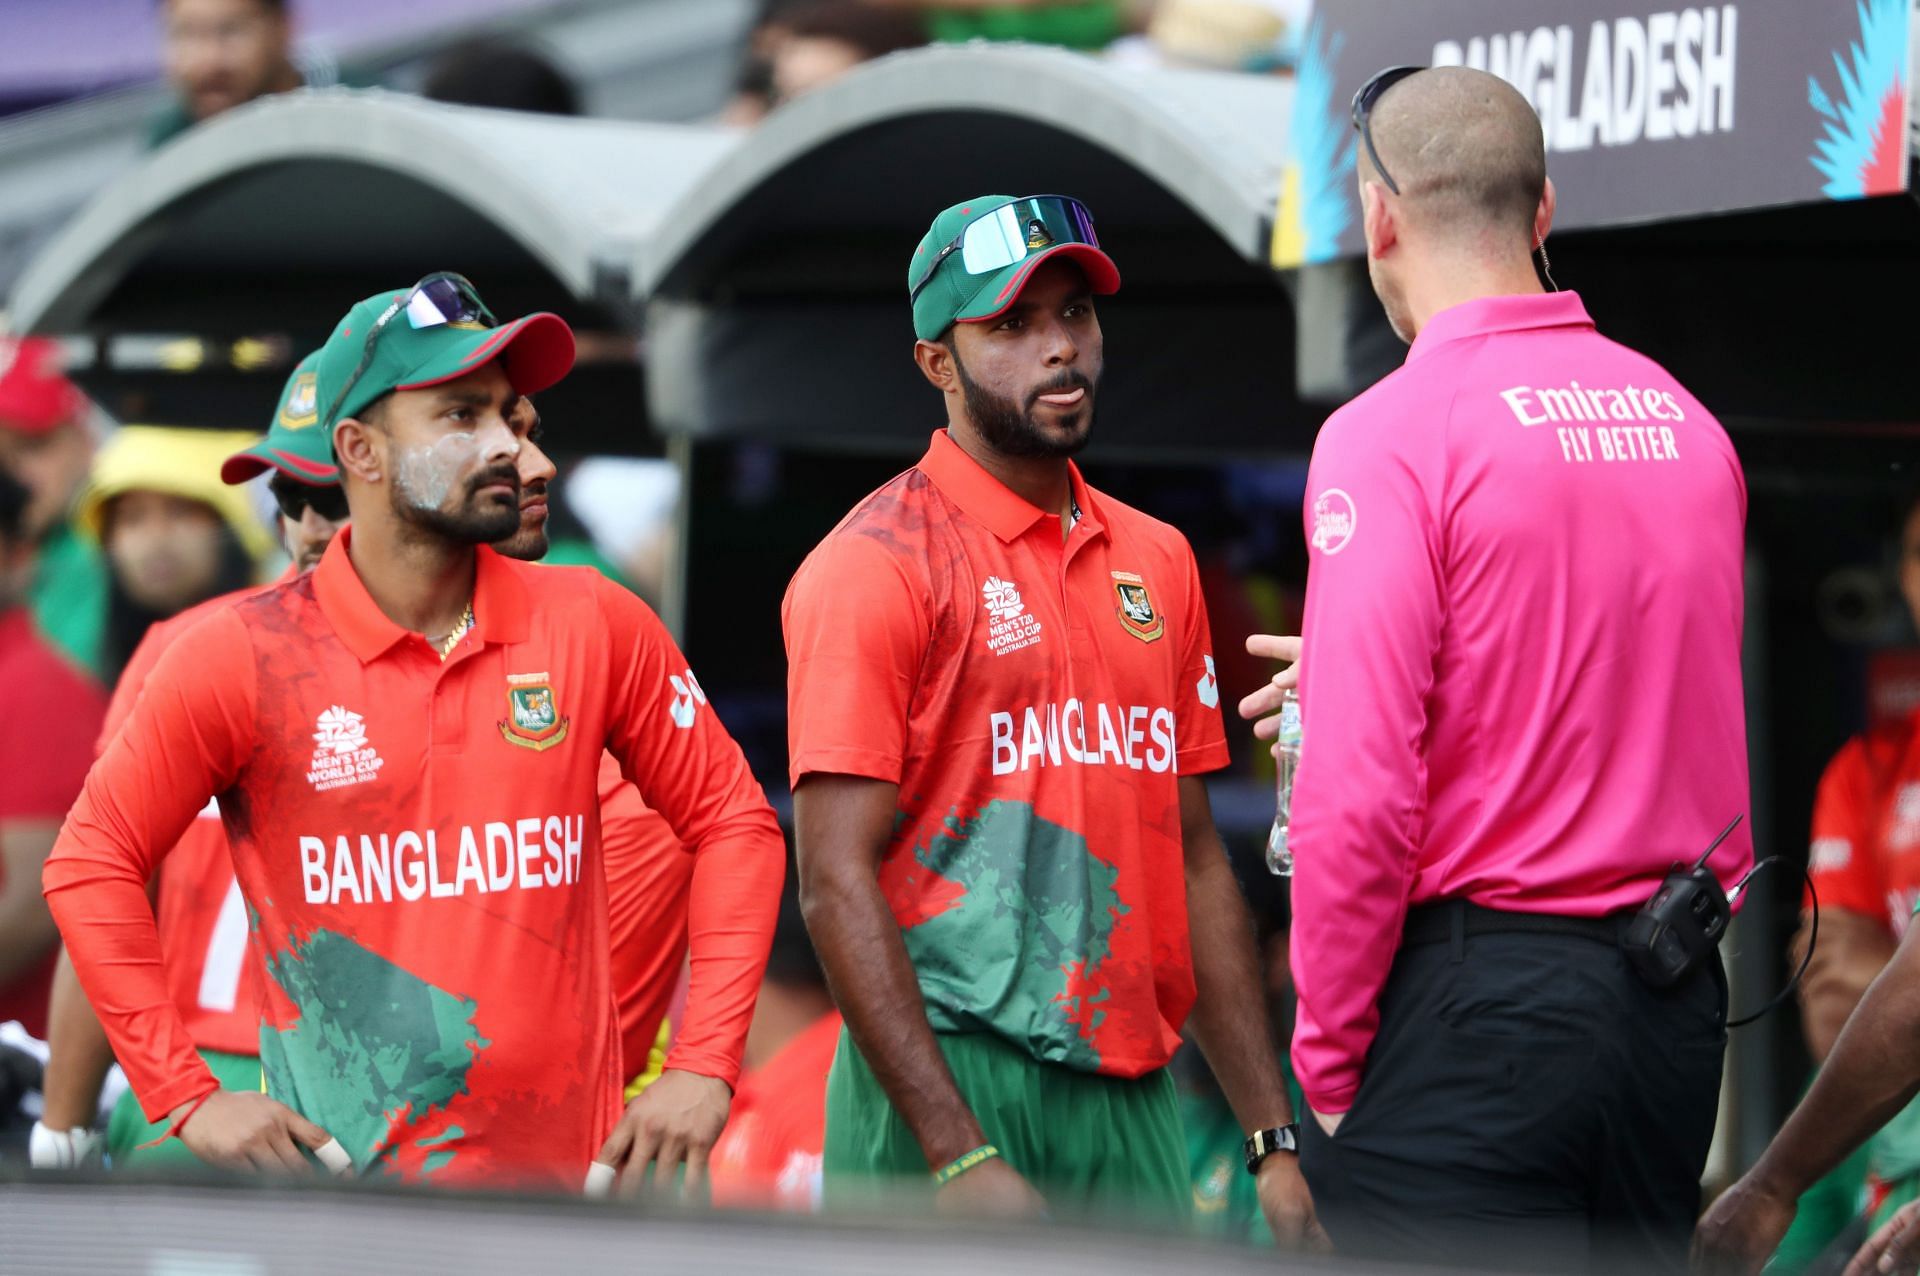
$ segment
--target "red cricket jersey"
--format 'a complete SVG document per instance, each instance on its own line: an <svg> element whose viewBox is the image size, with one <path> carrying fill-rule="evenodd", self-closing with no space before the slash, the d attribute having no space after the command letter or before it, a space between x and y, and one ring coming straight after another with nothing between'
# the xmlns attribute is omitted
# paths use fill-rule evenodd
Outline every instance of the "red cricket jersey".
<svg viewBox="0 0 1920 1276"><path fill-rule="evenodd" d="M811 773L841 773L898 783L900 816L879 876L901 930L936 1031L994 1032L1045 1062L1131 1078L1168 1063L1194 999L1178 781L1228 764L1206 614L1193 555L1178 531L1090 488L1073 467L1072 495L1082 515L1063 542L1060 520L1004 487L941 431L917 466L868 497L808 556L790 586L783 613L789 661L790 768L796 785Z"/></svg>
<svg viewBox="0 0 1920 1276"><path fill-rule="evenodd" d="M664 817L649 808L610 754L603 761L598 781L608 896L612 981L618 1003L624 1078L629 1079L643 1071L676 988L688 947L689 894L697 858L681 843ZM723 992L745 982L750 989L757 980L758 968L707 984ZM751 1019L751 996L737 1025L742 1039ZM736 1017L740 1002L732 998Z"/></svg>
<svg viewBox="0 0 1920 1276"><path fill-rule="evenodd" d="M1830 762L1817 791L1812 827L1810 866L1821 909L1841 908L1883 922L1895 940L1904 934L1920 896L1920 715L1920 710L1849 740Z"/></svg>
<svg viewBox="0 0 1920 1276"><path fill-rule="evenodd" d="M197 1047L234 1054L259 1054L261 973L248 944L247 920L217 802L208 802L161 865L154 909L169 987ZM115 688L96 748L102 754L123 726L163 653L181 634L216 613L265 589L252 587L217 597L151 626L133 652ZM294 578L291 569L278 583Z"/></svg>
<svg viewBox="0 0 1920 1276"><path fill-rule="evenodd" d="M63 819L85 780L93 740L105 709L105 695L97 685L63 661L37 633L26 608L12 608L0 614L0 684L8 695L7 725L0 733L0 823L29 822L51 825ZM34 1037L46 1036L47 1004L58 943L26 970L0 986L0 1022L18 1020ZM5 865L0 864L0 883L4 882Z"/></svg>
<svg viewBox="0 0 1920 1276"><path fill-rule="evenodd" d="M743 1075L725 1130L713 1150L709 1165L714 1204L724 1207L813 1211L819 1207L824 1145L826 1083L843 1027L842 1016L834 1010L803 1030L758 1068Z"/></svg>
<svg viewBox="0 0 1920 1276"><path fill-rule="evenodd" d="M261 1054L270 1092L339 1138L359 1169L445 1183L577 1185L619 1111L620 1049L610 977L598 786L602 750L609 751L682 841L732 879L732 891L695 892L689 931L716 968L760 969L772 930L784 865L783 840L766 800L660 622L638 599L588 569L527 567L478 549L473 628L446 659L381 613L354 572L349 529L308 576L238 603L192 628L162 657L125 727L96 766L47 866L47 892L79 972L149 1117L157 1117L214 1086L168 993L142 884L209 796L216 793L266 978ZM716 1019L684 1026L673 1066L734 1081L739 1066Z"/></svg>

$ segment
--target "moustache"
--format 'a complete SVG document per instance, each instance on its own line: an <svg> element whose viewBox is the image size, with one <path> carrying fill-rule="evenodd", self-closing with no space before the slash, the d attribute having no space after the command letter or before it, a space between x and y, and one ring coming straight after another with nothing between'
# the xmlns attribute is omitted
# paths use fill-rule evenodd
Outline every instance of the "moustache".
<svg viewBox="0 0 1920 1276"><path fill-rule="evenodd" d="M520 485L519 475L516 468L509 464L485 470L471 478L467 485L469 496L476 496L482 488L498 484L511 486L515 493L515 501L519 501Z"/></svg>
<svg viewBox="0 0 1920 1276"><path fill-rule="evenodd" d="M1077 389L1086 390L1089 400L1094 392L1094 382L1082 372L1075 370L1067 370L1056 377L1032 390L1027 399L1027 407L1030 411L1043 395L1067 393Z"/></svg>

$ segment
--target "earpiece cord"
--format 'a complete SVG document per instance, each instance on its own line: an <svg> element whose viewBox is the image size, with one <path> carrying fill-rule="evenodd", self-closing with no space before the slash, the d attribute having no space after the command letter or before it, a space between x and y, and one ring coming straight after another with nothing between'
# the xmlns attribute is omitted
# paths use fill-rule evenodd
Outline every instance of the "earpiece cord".
<svg viewBox="0 0 1920 1276"><path fill-rule="evenodd" d="M1809 966L1817 942L1819 915L1817 892L1809 867L1803 871L1812 905L1809 939L1806 952L1798 968L1783 988L1760 1009L1749 1015L1728 1021L1727 1028L1732 1029L1750 1024L1774 1010L1795 992ZM1727 895L1731 905L1754 875L1764 868L1781 861L1777 854L1759 862L1745 874Z"/></svg>

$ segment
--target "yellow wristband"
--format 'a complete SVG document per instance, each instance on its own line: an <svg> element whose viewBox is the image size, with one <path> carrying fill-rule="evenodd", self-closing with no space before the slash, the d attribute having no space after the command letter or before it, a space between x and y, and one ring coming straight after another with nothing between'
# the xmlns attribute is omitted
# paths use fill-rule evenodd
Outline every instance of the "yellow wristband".
<svg viewBox="0 0 1920 1276"><path fill-rule="evenodd" d="M992 1145L983 1145L958 1158L932 1175L933 1182L936 1187L941 1187L960 1175L984 1162L1001 1156L1000 1151Z"/></svg>

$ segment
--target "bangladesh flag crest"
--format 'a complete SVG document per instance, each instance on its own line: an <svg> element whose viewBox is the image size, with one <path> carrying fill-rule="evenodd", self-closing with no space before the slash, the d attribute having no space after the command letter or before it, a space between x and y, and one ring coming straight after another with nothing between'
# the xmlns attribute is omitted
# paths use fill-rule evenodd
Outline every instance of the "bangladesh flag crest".
<svg viewBox="0 0 1920 1276"><path fill-rule="evenodd" d="M1134 573L1116 571L1111 573L1118 601L1117 616L1128 632L1146 643L1160 639L1165 630L1164 619L1156 610L1146 583L1141 576Z"/></svg>
<svg viewBox="0 0 1920 1276"><path fill-rule="evenodd" d="M563 741L570 719L558 713L556 696L548 673L508 675L507 696L509 703L509 717L498 724L504 739L511 744L536 750L544 750Z"/></svg>

